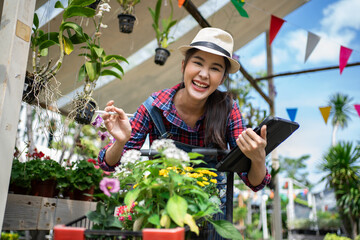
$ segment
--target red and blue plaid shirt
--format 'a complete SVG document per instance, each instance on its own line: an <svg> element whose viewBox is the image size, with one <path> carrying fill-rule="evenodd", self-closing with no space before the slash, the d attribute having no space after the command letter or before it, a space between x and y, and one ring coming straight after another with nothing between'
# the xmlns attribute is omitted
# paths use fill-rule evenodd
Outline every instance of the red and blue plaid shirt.
<svg viewBox="0 0 360 240"><path fill-rule="evenodd" d="M162 118L167 132L171 134L171 139L187 144L201 147L205 147L204 136L205 138L204 119L203 115L197 122L194 128L187 125L179 116L173 103L173 99L176 93L180 89L181 83L169 89L165 89L152 94L154 100L152 105L160 109L163 114ZM130 121L132 129L131 137L124 147L123 153L129 149L140 149L143 145L148 134L149 136L150 143L159 138L159 134L147 110L144 105L141 105ZM228 119L226 130L226 140L231 149L237 146L236 144L236 140L239 135L244 129L244 127L241 114L237 103L235 101L234 103ZM250 187L253 191L257 191L265 187L271 180L271 176L266 171L266 176L260 185L256 186L251 186L246 172L239 175L246 185ZM104 170L109 171L113 171L116 166L120 164L120 160L115 166L110 166L106 163L105 158L106 150L110 147L112 143L110 143L101 150L98 157L99 166Z"/></svg>

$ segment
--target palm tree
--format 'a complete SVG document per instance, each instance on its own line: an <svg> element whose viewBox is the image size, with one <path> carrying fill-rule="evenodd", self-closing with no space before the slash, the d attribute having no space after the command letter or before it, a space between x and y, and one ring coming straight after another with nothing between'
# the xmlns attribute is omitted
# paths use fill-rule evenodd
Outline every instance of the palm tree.
<svg viewBox="0 0 360 240"><path fill-rule="evenodd" d="M349 95L338 93L333 94L335 95L330 96L329 104L331 107L330 116L332 116L332 123L333 127L332 138L332 146L335 146L336 142L336 133L339 127L339 126L343 129L347 126L350 119L350 115L352 114L352 107L350 103L353 99L348 96Z"/></svg>
<svg viewBox="0 0 360 240"><path fill-rule="evenodd" d="M326 180L330 186L335 191L335 195L340 214L342 218L345 229L348 233L352 233L356 232L356 217L351 214L352 211L344 213L344 211L351 206L342 203L342 199L349 193L352 186L357 185L360 180L360 168L359 164L360 160L360 146L353 147L353 144L350 142L341 142L336 145L329 148L328 152L324 156L319 168L328 174L321 181Z"/></svg>

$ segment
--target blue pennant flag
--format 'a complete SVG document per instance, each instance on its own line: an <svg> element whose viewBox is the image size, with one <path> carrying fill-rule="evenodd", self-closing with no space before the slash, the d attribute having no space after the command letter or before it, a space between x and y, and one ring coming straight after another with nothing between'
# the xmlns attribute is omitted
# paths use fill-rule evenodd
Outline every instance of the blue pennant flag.
<svg viewBox="0 0 360 240"><path fill-rule="evenodd" d="M297 112L297 108L288 108L286 109L288 114L291 121L295 121L296 114Z"/></svg>

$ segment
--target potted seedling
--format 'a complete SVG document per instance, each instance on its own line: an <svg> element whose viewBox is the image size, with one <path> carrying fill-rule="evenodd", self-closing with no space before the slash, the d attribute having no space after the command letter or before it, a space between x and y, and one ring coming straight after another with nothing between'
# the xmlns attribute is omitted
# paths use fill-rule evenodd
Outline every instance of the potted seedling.
<svg viewBox="0 0 360 240"><path fill-rule="evenodd" d="M171 12L168 18L163 18L161 21L161 27L160 24L160 15L162 4L162 0L158 0L156 6L155 10L149 8L153 21L152 25L155 31L157 40L158 48L155 49L155 63L159 65L164 65L167 59L170 55L170 53L167 49L168 45L170 44L169 39L169 33L171 28L175 25L177 21L172 19L173 17L173 8L172 1L170 1Z"/></svg>
<svg viewBox="0 0 360 240"><path fill-rule="evenodd" d="M117 1L120 5L121 9L121 13L118 15L119 23L119 28L120 32L125 33L130 33L133 31L133 27L136 20L136 18L134 15L134 6L140 2L140 0L117 0Z"/></svg>

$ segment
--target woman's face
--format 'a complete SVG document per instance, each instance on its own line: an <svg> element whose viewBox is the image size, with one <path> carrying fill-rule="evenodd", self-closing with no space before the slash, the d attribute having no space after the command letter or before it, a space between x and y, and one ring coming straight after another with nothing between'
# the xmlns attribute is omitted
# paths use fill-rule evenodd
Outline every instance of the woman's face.
<svg viewBox="0 0 360 240"><path fill-rule="evenodd" d="M209 95L213 93L222 82L224 77L225 69L225 62L224 57L199 50L194 53L189 59L185 67L184 60L182 64L182 69L184 77L184 82L186 91L189 97L195 100L200 101L206 101Z"/></svg>

